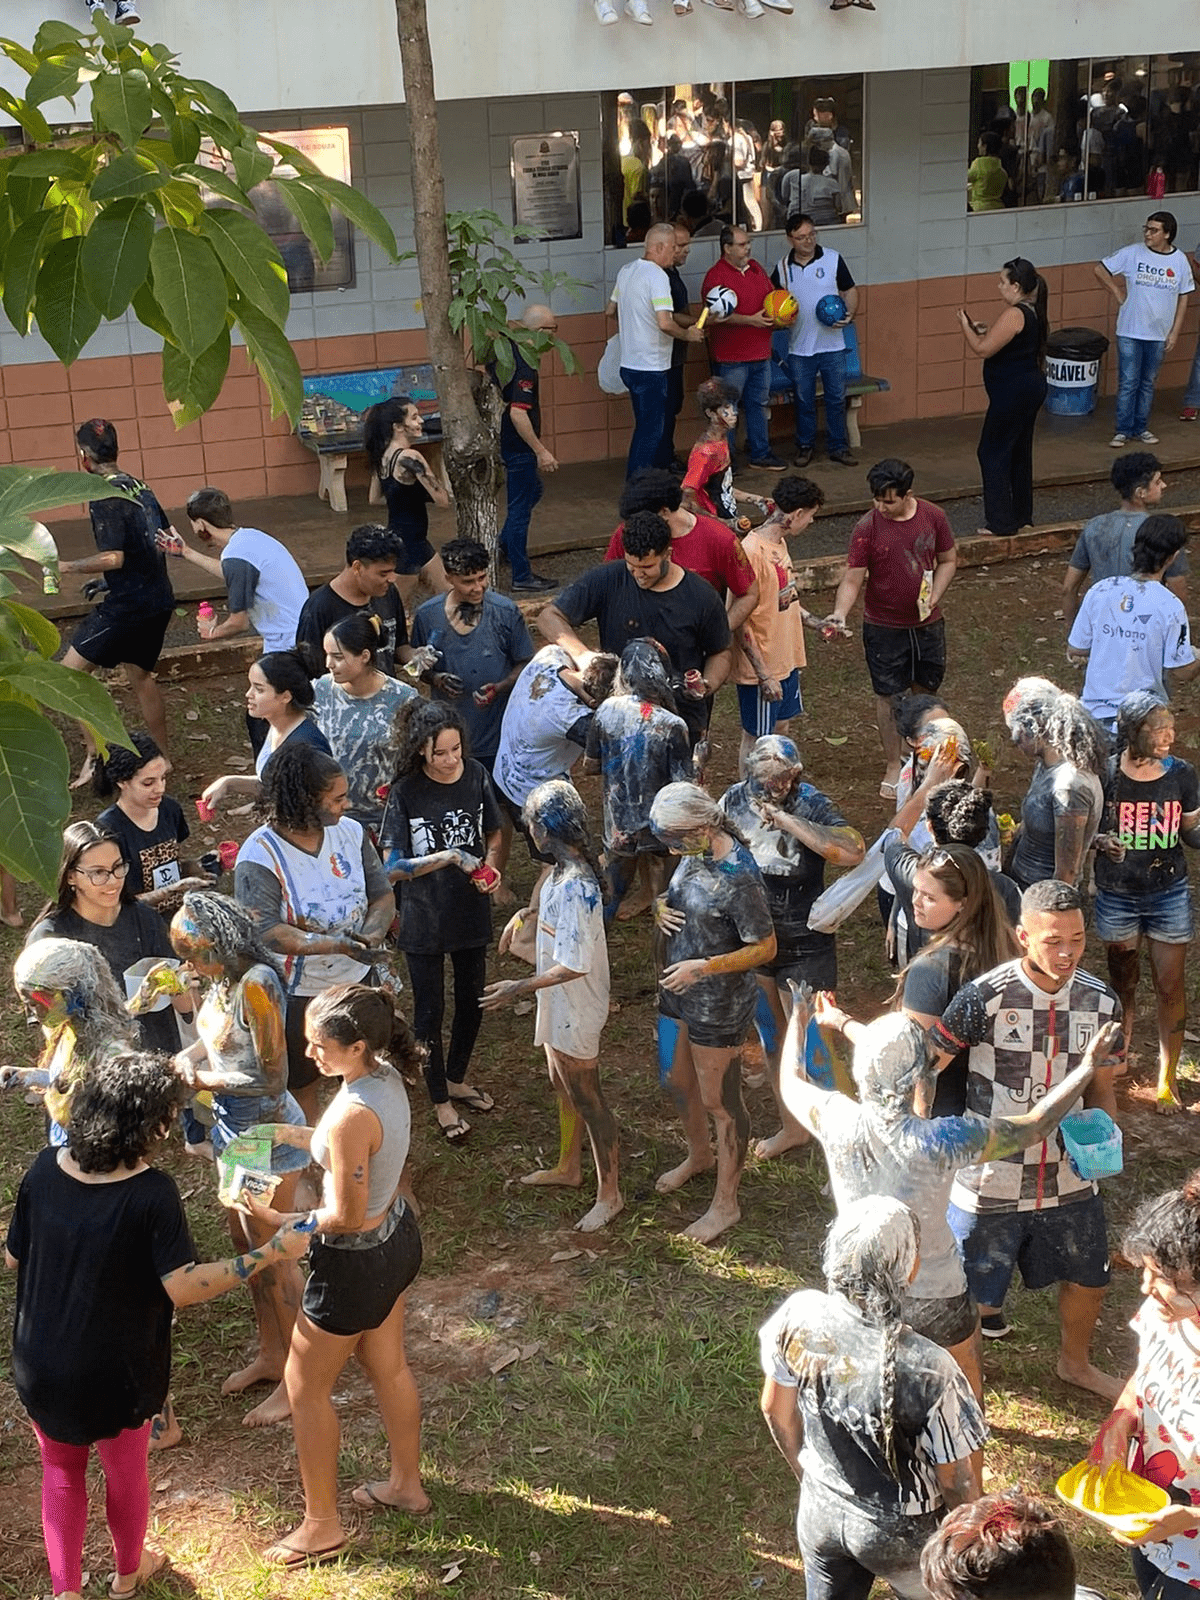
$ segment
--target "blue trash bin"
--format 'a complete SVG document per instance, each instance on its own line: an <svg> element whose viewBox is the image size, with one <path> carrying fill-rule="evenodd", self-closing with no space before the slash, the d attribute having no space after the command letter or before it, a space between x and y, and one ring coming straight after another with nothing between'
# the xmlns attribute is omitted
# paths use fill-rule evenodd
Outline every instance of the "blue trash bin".
<svg viewBox="0 0 1200 1600"><path fill-rule="evenodd" d="M1054 331L1048 337L1046 347L1046 375L1048 387L1045 409L1054 416L1084 416L1094 412L1097 402L1100 362L1109 345L1107 337L1096 329L1073 327Z"/></svg>

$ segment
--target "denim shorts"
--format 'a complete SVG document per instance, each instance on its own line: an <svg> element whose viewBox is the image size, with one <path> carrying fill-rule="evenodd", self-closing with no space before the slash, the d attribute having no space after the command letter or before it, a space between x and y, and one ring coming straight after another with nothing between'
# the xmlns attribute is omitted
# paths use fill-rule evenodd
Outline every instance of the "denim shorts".
<svg viewBox="0 0 1200 1600"><path fill-rule="evenodd" d="M1164 944L1177 945L1189 943L1193 935L1193 921L1189 882L1186 876L1166 889L1144 891L1137 894L1126 894L1108 889L1098 889L1095 904L1095 930L1099 938L1108 944L1132 944L1141 935Z"/></svg>
<svg viewBox="0 0 1200 1600"><path fill-rule="evenodd" d="M769 701L764 698L757 684L737 684L737 689L741 726L748 735L763 737L772 733L779 722L789 720L802 714L803 709L800 691L799 669L795 667L789 675L781 680L782 698L778 701Z"/></svg>
<svg viewBox="0 0 1200 1600"><path fill-rule="evenodd" d="M1001 1307L1017 1266L1026 1289L1037 1290L1065 1282L1088 1288L1106 1287L1111 1277L1103 1202L1098 1193L1083 1199L1040 1211L971 1214L950 1203L946 1216L961 1251L969 1290L979 1306Z"/></svg>

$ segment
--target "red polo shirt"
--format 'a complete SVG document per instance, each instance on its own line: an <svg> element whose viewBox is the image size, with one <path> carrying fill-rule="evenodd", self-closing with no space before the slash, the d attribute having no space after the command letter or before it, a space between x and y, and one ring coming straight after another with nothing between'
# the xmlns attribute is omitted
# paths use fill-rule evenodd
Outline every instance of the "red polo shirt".
<svg viewBox="0 0 1200 1600"><path fill-rule="evenodd" d="M737 315L752 315L761 310L766 297L773 287L770 277L756 260L751 259L745 271L739 271L722 255L707 272L702 283L702 299L713 286L730 287L738 297ZM738 363L770 359L772 329L710 322L706 324L712 360L725 363Z"/></svg>

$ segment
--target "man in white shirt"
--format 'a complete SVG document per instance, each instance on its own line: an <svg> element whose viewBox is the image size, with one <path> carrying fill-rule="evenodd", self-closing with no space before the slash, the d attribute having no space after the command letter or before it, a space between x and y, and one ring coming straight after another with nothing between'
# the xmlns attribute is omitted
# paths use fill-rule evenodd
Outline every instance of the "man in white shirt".
<svg viewBox="0 0 1200 1600"><path fill-rule="evenodd" d="M607 308L607 316L617 318L620 347L620 376L630 395L635 420L627 461L627 478L655 464L666 421L672 339L698 344L704 337L699 327L682 325L674 318L670 282L665 268L674 263L676 246L675 229L669 222L653 225L646 234L643 257L624 265L618 274Z"/></svg>
<svg viewBox="0 0 1200 1600"><path fill-rule="evenodd" d="M1095 274L1119 305L1116 329L1119 369L1115 435L1111 441L1112 448L1123 448L1131 437L1152 445L1159 439L1147 429L1157 375L1164 355L1173 349L1181 329L1194 280L1187 255L1174 246L1178 223L1172 212L1158 211L1149 215L1143 230L1144 244L1127 246L1095 265Z"/></svg>
<svg viewBox="0 0 1200 1600"><path fill-rule="evenodd" d="M1112 733L1121 700L1128 694L1147 689L1168 701L1168 688L1196 677L1200 667L1191 644L1187 611L1161 580L1189 536L1179 518L1159 513L1148 516L1135 534L1131 575L1105 578L1088 589L1068 638L1068 655L1076 665L1086 664L1086 677L1081 697L1086 708Z"/></svg>

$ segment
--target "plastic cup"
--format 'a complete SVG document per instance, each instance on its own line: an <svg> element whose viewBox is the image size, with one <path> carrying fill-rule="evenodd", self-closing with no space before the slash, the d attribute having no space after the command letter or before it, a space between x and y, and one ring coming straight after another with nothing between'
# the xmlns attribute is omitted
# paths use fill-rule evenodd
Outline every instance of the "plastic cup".
<svg viewBox="0 0 1200 1600"><path fill-rule="evenodd" d="M201 822L211 822L215 817L215 810L202 798L197 798L195 802L196 811Z"/></svg>
<svg viewBox="0 0 1200 1600"><path fill-rule="evenodd" d="M489 890L499 883L501 875L494 867L487 863L483 863L469 875L471 882L485 889Z"/></svg>
<svg viewBox="0 0 1200 1600"><path fill-rule="evenodd" d="M219 843L217 849L217 854L223 870L230 871L235 865L239 849L237 841L226 840Z"/></svg>

